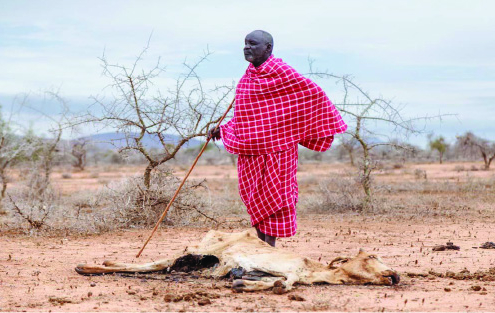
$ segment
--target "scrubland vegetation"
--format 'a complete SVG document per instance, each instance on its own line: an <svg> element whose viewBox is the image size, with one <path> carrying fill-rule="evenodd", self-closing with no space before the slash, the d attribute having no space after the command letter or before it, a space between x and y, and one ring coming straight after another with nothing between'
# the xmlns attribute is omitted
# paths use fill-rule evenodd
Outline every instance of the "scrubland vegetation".
<svg viewBox="0 0 495 313"><path fill-rule="evenodd" d="M32 148L18 155L4 171L5 192L0 213L0 225L3 232L17 232L39 235L93 234L118 229L147 228L154 224L172 196L199 149L193 148L181 150L177 157L152 173L149 189L144 186L142 176L147 163L138 154L115 158L116 152L92 150L89 142L83 147L86 160L84 171L79 167L80 163L72 152L73 142L59 141L48 162L40 149ZM437 151L416 149L414 157L388 148L374 155L372 182L373 199L371 205L364 205L365 194L360 181L359 159L351 165L348 150L338 143L327 152L321 154L301 149L298 175L300 192L298 213L305 216L356 215L376 220L419 220L442 219L454 222L458 219L491 220L495 204L495 175L473 151L466 151L460 141L447 147L442 165L438 163ZM163 223L163 227L203 226L216 227L248 226L248 217L238 195L235 160L220 147L211 146L205 153ZM29 139L22 137L14 137L19 147ZM46 146L44 139L31 140L40 142Z"/></svg>

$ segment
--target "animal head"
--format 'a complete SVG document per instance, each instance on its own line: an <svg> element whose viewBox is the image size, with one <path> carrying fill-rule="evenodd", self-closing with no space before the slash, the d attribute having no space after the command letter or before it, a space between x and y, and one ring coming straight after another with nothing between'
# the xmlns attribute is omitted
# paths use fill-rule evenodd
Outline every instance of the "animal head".
<svg viewBox="0 0 495 313"><path fill-rule="evenodd" d="M348 284L362 284L385 285L394 285L399 283L400 277L397 272L389 267L375 254L367 254L364 250L360 249L359 253L353 258L339 257L330 262L329 269L335 269L335 277L337 283ZM343 263L338 267L334 266L339 263Z"/></svg>

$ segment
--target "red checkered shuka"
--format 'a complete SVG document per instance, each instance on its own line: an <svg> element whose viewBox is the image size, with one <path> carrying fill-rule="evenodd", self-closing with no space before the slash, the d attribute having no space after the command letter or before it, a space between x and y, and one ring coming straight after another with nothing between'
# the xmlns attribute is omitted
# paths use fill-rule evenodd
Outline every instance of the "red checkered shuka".
<svg viewBox="0 0 495 313"><path fill-rule="evenodd" d="M338 133L343 133L347 127L337 110L320 87L310 80L302 76L280 59L270 56L270 58L257 68L250 64L236 88L234 118L221 128L221 134L226 150L231 153L242 155L262 155L289 149L295 144L328 137Z"/></svg>
<svg viewBox="0 0 495 313"><path fill-rule="evenodd" d="M281 60L272 56L257 69L251 64L237 86L236 93L234 118L221 127L221 137L227 151L238 155L239 193L251 217L251 224L266 234L277 237L286 237L293 236L297 230L296 212L295 208L298 198L298 189L296 177L298 156L297 143L316 151L325 151L330 148L335 134L344 132L347 127L340 115L321 88L310 80L302 76Z"/></svg>

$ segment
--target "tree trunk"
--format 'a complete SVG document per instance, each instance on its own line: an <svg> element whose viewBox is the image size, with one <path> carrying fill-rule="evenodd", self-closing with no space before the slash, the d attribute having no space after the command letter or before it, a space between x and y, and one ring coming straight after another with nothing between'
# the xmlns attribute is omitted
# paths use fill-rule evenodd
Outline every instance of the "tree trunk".
<svg viewBox="0 0 495 313"><path fill-rule="evenodd" d="M6 168L9 162L6 162L0 169L0 178L2 181L2 188L0 196L0 201L2 201L5 197L7 186Z"/></svg>
<svg viewBox="0 0 495 313"><path fill-rule="evenodd" d="M154 168L154 166L150 165L148 165L145 170L144 175L144 185L146 189L148 189L150 188L151 178L151 173Z"/></svg>
<svg viewBox="0 0 495 313"><path fill-rule="evenodd" d="M5 197L7 187L7 183L6 179L3 179L2 177L2 188L1 192L0 201L4 199Z"/></svg>
<svg viewBox="0 0 495 313"><path fill-rule="evenodd" d="M371 181L371 172L372 170L370 162L368 146L362 142L363 152L363 163L362 182L363 189L365 193L365 198L363 203L363 207L368 209L371 205L372 200Z"/></svg>
<svg viewBox="0 0 495 313"><path fill-rule="evenodd" d="M484 162L484 170L489 170L490 164L491 162L492 161L488 159L487 155L483 152L482 151L482 155Z"/></svg>
<svg viewBox="0 0 495 313"><path fill-rule="evenodd" d="M494 158L495 160L495 154L489 158L487 163L485 160L485 170L489 170L491 163L493 160Z"/></svg>
<svg viewBox="0 0 495 313"><path fill-rule="evenodd" d="M443 162L443 152L439 152L439 163L442 164Z"/></svg>
<svg viewBox="0 0 495 313"><path fill-rule="evenodd" d="M369 162L369 158L364 160L363 169L363 176L362 181L363 189L365 193L365 197L364 202L365 207L369 207L371 203L372 198L371 185L371 170Z"/></svg>

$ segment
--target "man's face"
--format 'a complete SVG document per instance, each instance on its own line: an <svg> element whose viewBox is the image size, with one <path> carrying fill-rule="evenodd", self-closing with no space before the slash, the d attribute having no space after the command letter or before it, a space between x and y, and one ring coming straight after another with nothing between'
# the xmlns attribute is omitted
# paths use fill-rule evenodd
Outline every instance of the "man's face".
<svg viewBox="0 0 495 313"><path fill-rule="evenodd" d="M262 33L256 31L251 33L246 36L245 41L244 53L246 61L250 62L256 67L257 67L266 61L270 55L270 46L263 37Z"/></svg>

